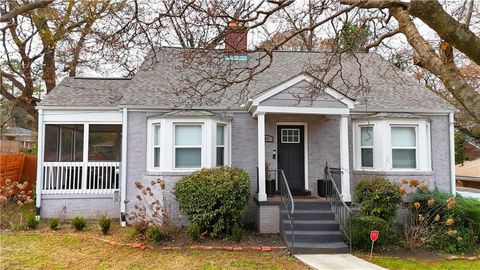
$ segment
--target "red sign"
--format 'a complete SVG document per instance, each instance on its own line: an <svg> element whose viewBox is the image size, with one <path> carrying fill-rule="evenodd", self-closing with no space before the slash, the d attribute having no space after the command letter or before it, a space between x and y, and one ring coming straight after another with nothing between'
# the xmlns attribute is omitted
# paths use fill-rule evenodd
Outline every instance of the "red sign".
<svg viewBox="0 0 480 270"><path fill-rule="evenodd" d="M374 230L370 232L370 238L372 242L377 240L379 236L379 231L375 230Z"/></svg>

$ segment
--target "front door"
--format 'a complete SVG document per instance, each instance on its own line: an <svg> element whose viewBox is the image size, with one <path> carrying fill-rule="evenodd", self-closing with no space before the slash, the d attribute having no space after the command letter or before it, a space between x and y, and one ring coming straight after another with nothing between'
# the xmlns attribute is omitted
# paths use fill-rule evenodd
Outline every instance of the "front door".
<svg viewBox="0 0 480 270"><path fill-rule="evenodd" d="M304 126L294 125L281 125L277 126L278 169L284 171L288 183L291 190L294 195L299 195L304 189L305 180L304 137Z"/></svg>

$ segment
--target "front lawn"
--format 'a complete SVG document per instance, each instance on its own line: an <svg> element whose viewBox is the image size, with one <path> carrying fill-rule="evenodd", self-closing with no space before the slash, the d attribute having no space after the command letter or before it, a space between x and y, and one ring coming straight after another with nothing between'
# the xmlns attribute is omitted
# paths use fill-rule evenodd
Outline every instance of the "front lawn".
<svg viewBox="0 0 480 270"><path fill-rule="evenodd" d="M430 270L475 270L480 269L480 262L478 259L474 261L463 260L459 260L449 261L445 259L437 260L428 260L410 259L390 257L374 257L371 262L380 266L393 270L415 270L419 269ZM368 257L364 257L364 259L368 260Z"/></svg>
<svg viewBox="0 0 480 270"><path fill-rule="evenodd" d="M285 251L263 252L241 251L243 252L204 250L191 250L187 249L167 251L153 248L144 250L136 249L129 246L114 246L90 237L83 237L89 232L72 233L56 232L58 233L33 231L34 232L4 233L0 234L0 269L7 269L134 269L309 269L289 255Z"/></svg>

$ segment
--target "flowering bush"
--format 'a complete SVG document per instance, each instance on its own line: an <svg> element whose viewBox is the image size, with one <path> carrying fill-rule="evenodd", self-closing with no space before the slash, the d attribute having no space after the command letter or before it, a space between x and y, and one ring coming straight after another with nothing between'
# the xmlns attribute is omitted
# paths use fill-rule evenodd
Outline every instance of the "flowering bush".
<svg viewBox="0 0 480 270"><path fill-rule="evenodd" d="M22 210L25 204L33 203L32 191L26 191L28 183L26 182L11 181L10 179L6 179L4 186L0 188L0 227L12 229L21 228L24 226L24 216Z"/></svg>
<svg viewBox="0 0 480 270"><path fill-rule="evenodd" d="M152 180L149 184L144 184L139 181L134 182L138 191L135 202L132 201L134 209L130 212L126 214L127 219L131 222L135 223L135 229L140 237L148 239L153 235L155 243L160 237L161 234L163 239L165 236L164 230L159 229L163 227L172 225L171 224L168 217L165 204L165 181L159 178L155 181ZM127 205L131 203L128 199L123 202Z"/></svg>
<svg viewBox="0 0 480 270"><path fill-rule="evenodd" d="M405 226L405 240L408 247L413 248L420 246L425 246L450 252L462 252L470 250L478 245L480 210L475 210L475 206L480 207L480 201L465 199L460 196L454 197L447 193L441 192L436 189L431 191L426 184L419 182L415 179L403 181L404 189L410 189L410 192L404 192L410 202L408 208L409 212L409 216Z"/></svg>

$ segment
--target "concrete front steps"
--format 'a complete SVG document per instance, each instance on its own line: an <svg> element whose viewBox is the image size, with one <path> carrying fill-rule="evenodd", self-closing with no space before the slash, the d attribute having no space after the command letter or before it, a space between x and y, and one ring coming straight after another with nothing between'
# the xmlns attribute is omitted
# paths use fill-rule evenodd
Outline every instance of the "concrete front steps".
<svg viewBox="0 0 480 270"><path fill-rule="evenodd" d="M343 235L339 229L339 225L335 220L334 212L332 212L330 202L314 201L295 201L295 207L293 221L294 242L292 244L292 228L286 214L285 210L281 210L281 225L285 235L288 248L292 253L299 254L332 254L349 253L348 245L343 242Z"/></svg>

